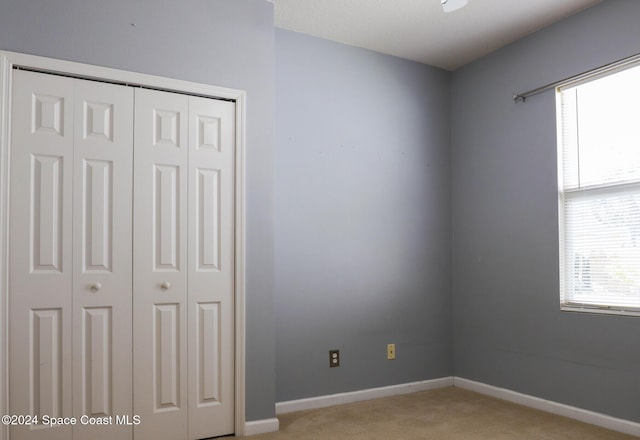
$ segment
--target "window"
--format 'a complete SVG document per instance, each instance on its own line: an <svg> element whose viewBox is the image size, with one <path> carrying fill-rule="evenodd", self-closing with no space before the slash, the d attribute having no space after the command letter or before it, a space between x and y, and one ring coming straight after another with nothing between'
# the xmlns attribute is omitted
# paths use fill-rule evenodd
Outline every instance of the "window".
<svg viewBox="0 0 640 440"><path fill-rule="evenodd" d="M562 86L557 91L560 255L560 297L562 310L594 311L627 314L640 314L640 64L633 67L596 78Z"/></svg>

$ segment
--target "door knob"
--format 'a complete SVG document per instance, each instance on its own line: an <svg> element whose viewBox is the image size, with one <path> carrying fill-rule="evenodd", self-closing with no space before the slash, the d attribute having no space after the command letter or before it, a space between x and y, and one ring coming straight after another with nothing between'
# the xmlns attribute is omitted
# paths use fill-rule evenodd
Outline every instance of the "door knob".
<svg viewBox="0 0 640 440"><path fill-rule="evenodd" d="M161 289L161 290L165 291L169 289L171 285L170 282L166 281L162 283L160 287Z"/></svg>
<svg viewBox="0 0 640 440"><path fill-rule="evenodd" d="M96 292L100 290L102 286L101 283L97 282L92 285L91 284L90 290L95 293Z"/></svg>

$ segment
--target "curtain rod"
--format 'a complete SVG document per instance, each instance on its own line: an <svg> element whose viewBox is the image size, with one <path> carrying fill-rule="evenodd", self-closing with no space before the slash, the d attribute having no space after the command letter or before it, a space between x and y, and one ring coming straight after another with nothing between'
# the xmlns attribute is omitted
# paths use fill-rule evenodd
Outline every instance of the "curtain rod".
<svg viewBox="0 0 640 440"><path fill-rule="evenodd" d="M525 102L527 98L541 93L561 85L588 78L597 76L597 75L619 68L626 66L640 60L640 53L612 62L590 70L564 79L550 83L522 93L517 93L513 95L513 100Z"/></svg>

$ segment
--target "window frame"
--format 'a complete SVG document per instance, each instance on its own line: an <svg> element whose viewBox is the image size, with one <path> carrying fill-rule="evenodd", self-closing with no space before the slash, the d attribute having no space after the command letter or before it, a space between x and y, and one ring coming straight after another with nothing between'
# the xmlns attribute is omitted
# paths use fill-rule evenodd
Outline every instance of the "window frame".
<svg viewBox="0 0 640 440"><path fill-rule="evenodd" d="M600 70L592 74L563 82L555 86L556 114L557 169L558 201L559 288L560 310L564 312L574 312L631 316L640 316L640 307L586 303L568 300L566 269L565 259L567 251L565 211L565 201L569 198L578 199L584 197L591 197L598 194L613 194L636 188L640 194L640 181L596 185L592 185L582 188L564 188L564 160L563 127L562 96L563 91L602 79L629 69L640 67L640 60L631 63Z"/></svg>

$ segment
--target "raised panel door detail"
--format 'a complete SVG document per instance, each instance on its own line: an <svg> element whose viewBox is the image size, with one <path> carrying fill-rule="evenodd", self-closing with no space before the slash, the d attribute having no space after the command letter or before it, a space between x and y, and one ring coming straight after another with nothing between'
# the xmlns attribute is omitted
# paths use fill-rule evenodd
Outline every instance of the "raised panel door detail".
<svg viewBox="0 0 640 440"><path fill-rule="evenodd" d="M73 116L74 159L73 164L73 278L72 303L73 315L72 354L72 415L78 419L83 415L98 417L133 414L132 371L133 356L132 345L132 214L133 206L132 197L134 120L133 115L134 91L128 87L77 79L74 83ZM105 425L85 425L78 423L73 429L73 440L132 439L133 428L117 424Z"/></svg>
<svg viewBox="0 0 640 440"><path fill-rule="evenodd" d="M162 145L180 147L180 115L178 112L162 110L154 110L154 145Z"/></svg>
<svg viewBox="0 0 640 440"><path fill-rule="evenodd" d="M83 120L83 138L93 137L110 141L113 140L113 116L114 109L113 104L98 102L84 101L83 111L84 115Z"/></svg>
<svg viewBox="0 0 640 440"><path fill-rule="evenodd" d="M188 250L187 246L188 214L187 207L188 175L188 97L180 94L139 88L135 90L134 171L133 238L133 310L134 314L133 373L134 414L139 414L144 422L134 428L134 438L172 439L187 438L188 400L187 370L188 328Z"/></svg>
<svg viewBox="0 0 640 440"><path fill-rule="evenodd" d="M8 389L4 396L6 413L57 416L72 416L72 344L73 234L72 188L73 180L73 79L14 69L11 73L11 136L8 156L10 171L8 226L8 273L0 276L7 285L7 320L0 331L8 343L6 358L8 369L4 371ZM52 429L43 425L31 426L11 426L7 433L12 439L65 440L71 437L71 426L59 426Z"/></svg>
<svg viewBox="0 0 640 440"><path fill-rule="evenodd" d="M63 158L58 156L32 155L31 173L32 177L31 188L31 197L32 201L31 212L31 272L62 272L62 216L63 196L62 192L63 178Z"/></svg>
<svg viewBox="0 0 640 440"><path fill-rule="evenodd" d="M220 303L199 303L197 306L197 320L196 324L197 332L197 344L198 354L197 358L198 378L198 406L216 404L220 399L221 355L220 328Z"/></svg>
<svg viewBox="0 0 640 440"><path fill-rule="evenodd" d="M179 331L179 304L161 304L155 305L154 316L154 358L155 391L156 411L165 411L179 408L180 381L179 380L180 358L179 342L180 338Z"/></svg>
<svg viewBox="0 0 640 440"><path fill-rule="evenodd" d="M113 241L112 231L113 219L113 165L112 161L94 160L83 160L84 197L83 204L83 226L84 230L83 239L84 243L83 268L84 272L93 271L111 271L112 265Z"/></svg>
<svg viewBox="0 0 640 440"><path fill-rule="evenodd" d="M234 432L235 395L234 378L234 265L233 251L234 237L234 132L235 110L234 103L191 96L189 100L189 173L188 210L189 214L188 241L188 326L188 396L189 438L196 439L229 434Z"/></svg>
<svg viewBox="0 0 640 440"><path fill-rule="evenodd" d="M132 240L133 90L125 87L33 72L14 71L12 77L10 255L10 317L8 321L9 357L7 413L79 418L83 415L132 414L132 313L132 270L131 266ZM11 438L62 440L73 438L99 440L132 438L133 427L111 426L92 427L79 424L49 428L45 426L10 428Z"/></svg>
<svg viewBox="0 0 640 440"><path fill-rule="evenodd" d="M197 238L195 244L197 248L197 268L199 271L216 270L220 270L220 180L220 170L196 169L197 186L196 203L196 220Z"/></svg>
<svg viewBox="0 0 640 440"><path fill-rule="evenodd" d="M64 136L64 97L52 96L37 94L32 94L32 119L31 130L33 134L38 131L45 132L49 132L57 135Z"/></svg>
<svg viewBox="0 0 640 440"><path fill-rule="evenodd" d="M166 165L155 165L153 186L155 207L154 212L154 230L155 262L154 266L156 270L179 270L179 244L180 237L179 224L180 194L179 185L180 179L178 166Z"/></svg>
<svg viewBox="0 0 640 440"><path fill-rule="evenodd" d="M220 151L220 119L218 118L208 116L198 115L197 118L198 123L197 126L197 140L196 144L198 149L211 149L216 151Z"/></svg>
<svg viewBox="0 0 640 440"><path fill-rule="evenodd" d="M62 402L62 315L62 309L57 309L30 310L30 362L31 382L30 386L31 394L31 414L40 416L47 415L54 417L61 416Z"/></svg>
<svg viewBox="0 0 640 440"><path fill-rule="evenodd" d="M84 308L82 321L83 341L83 379L84 391L83 414L94 416L105 416L112 415L112 310L109 306L102 308Z"/></svg>

